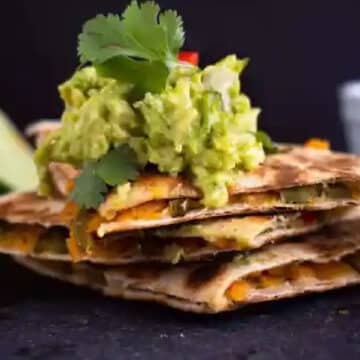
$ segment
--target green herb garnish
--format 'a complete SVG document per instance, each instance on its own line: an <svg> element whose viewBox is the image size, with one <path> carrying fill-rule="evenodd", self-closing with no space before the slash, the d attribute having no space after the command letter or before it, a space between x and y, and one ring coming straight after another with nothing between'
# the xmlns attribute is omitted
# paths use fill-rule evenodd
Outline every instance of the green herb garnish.
<svg viewBox="0 0 360 360"><path fill-rule="evenodd" d="M95 208L104 200L104 195L107 191L107 187L105 182L97 176L96 171L96 163L88 163L83 169L81 173L76 180L74 189L70 195L70 199L74 201L82 208L90 209L91 208Z"/></svg>
<svg viewBox="0 0 360 360"><path fill-rule="evenodd" d="M269 154L277 152L278 148L277 147L273 142L269 135L265 132L260 130L255 133L255 134L257 141L261 142L263 145L264 149L267 154Z"/></svg>
<svg viewBox="0 0 360 360"><path fill-rule="evenodd" d="M242 266L249 265L251 262L249 254L247 251L244 252L237 255L233 258L233 263L237 265Z"/></svg>
<svg viewBox="0 0 360 360"><path fill-rule="evenodd" d="M10 187L5 184L0 182L0 195L5 194L11 191Z"/></svg>
<svg viewBox="0 0 360 360"><path fill-rule="evenodd" d="M82 63L91 62L101 75L132 83L139 95L148 91L153 92L159 92L164 88L171 68L176 64L178 52L184 42L183 21L176 11L168 10L160 13L160 7L151 1L140 4L133 0L121 16L110 14L106 16L100 15L86 22L79 37L78 53Z"/></svg>
<svg viewBox="0 0 360 360"><path fill-rule="evenodd" d="M121 185L131 180L134 180L138 175L138 170L139 166L135 155L132 150L125 145L110 151L96 162L91 162L86 165L76 180L74 189L70 195L70 198L78 204L82 208L89 209L93 208L95 209L101 204L108 189L107 185L112 186Z"/></svg>
<svg viewBox="0 0 360 360"><path fill-rule="evenodd" d="M114 186L123 184L130 180L135 180L139 174L138 169L138 164L135 153L131 149L126 146L122 146L122 147L112 150L109 152L99 160L96 169L96 173L107 185Z"/></svg>

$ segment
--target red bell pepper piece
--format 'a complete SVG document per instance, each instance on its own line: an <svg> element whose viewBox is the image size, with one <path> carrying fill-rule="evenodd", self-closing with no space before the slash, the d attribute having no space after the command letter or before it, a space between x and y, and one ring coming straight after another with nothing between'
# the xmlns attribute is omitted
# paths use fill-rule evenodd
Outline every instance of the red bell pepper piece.
<svg viewBox="0 0 360 360"><path fill-rule="evenodd" d="M182 51L178 54L178 58L180 61L187 62L193 65L197 66L199 63L199 53L194 51Z"/></svg>
<svg viewBox="0 0 360 360"><path fill-rule="evenodd" d="M316 215L310 212L304 212L301 217L305 224L310 225L315 223L317 218L316 219Z"/></svg>

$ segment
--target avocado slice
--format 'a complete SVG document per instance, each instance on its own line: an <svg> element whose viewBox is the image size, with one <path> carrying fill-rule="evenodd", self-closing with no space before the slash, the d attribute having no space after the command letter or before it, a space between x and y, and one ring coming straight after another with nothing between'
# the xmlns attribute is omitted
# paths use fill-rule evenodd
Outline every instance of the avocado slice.
<svg viewBox="0 0 360 360"><path fill-rule="evenodd" d="M0 194L10 190L23 191L33 190L37 187L38 179L36 168L32 156L32 149L20 132L15 128L9 119L4 113L0 111L0 190Z"/></svg>
<svg viewBox="0 0 360 360"><path fill-rule="evenodd" d="M285 203L308 203L321 196L322 191L321 189L321 185L313 185L309 186L305 186L286 189L281 191L280 194L281 200Z"/></svg>

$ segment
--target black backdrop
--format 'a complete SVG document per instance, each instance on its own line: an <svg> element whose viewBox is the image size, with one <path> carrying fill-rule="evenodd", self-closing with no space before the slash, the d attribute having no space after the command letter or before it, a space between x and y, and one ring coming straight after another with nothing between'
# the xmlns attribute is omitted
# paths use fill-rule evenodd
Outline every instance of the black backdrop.
<svg viewBox="0 0 360 360"><path fill-rule="evenodd" d="M338 112L336 94L337 85L346 80L360 77L360 2L356 0L283 0L165 0L160 2L163 6L176 8L183 14L187 35L186 48L200 50L203 65L233 51L242 56L249 56L252 60L244 77L243 86L255 104L263 109L261 124L275 139L283 141L301 141L310 136L322 136L330 139L336 148L343 148L344 142ZM33 120L43 117L57 117L61 112L61 103L58 98L56 86L71 74L77 64L76 53L76 38L84 20L100 12L119 12L127 2L119 0L14 0L2 2L0 14L0 59L1 71L0 106L22 127Z"/></svg>

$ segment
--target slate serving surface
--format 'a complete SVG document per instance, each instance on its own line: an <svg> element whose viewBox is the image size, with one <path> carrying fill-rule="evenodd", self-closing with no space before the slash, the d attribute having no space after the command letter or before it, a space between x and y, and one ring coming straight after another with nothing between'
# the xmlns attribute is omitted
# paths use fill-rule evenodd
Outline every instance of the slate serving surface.
<svg viewBox="0 0 360 360"><path fill-rule="evenodd" d="M172 359L247 359L251 360L280 359L360 359L360 288L341 290L318 296L312 296L249 308L232 313L210 316L187 314L153 304L134 303L104 298L95 293L35 275L14 264L5 257L0 257L0 277L2 288L0 299L0 359Z"/></svg>

